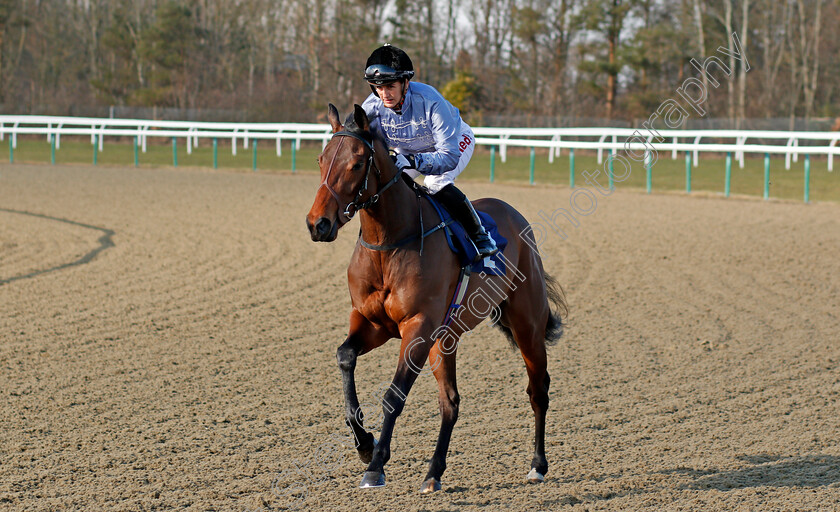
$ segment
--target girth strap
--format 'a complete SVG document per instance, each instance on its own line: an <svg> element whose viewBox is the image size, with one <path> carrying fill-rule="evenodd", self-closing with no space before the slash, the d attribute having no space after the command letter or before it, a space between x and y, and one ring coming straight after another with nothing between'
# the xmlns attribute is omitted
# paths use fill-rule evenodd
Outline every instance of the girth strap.
<svg viewBox="0 0 840 512"><path fill-rule="evenodd" d="M399 248L417 239L423 239L429 236L435 232L449 225L454 221L451 218L446 221L441 222L437 225L421 234L412 235L393 244L385 245L376 245L367 242L362 238L360 230L359 240L362 246L372 250L381 251L387 251Z"/></svg>

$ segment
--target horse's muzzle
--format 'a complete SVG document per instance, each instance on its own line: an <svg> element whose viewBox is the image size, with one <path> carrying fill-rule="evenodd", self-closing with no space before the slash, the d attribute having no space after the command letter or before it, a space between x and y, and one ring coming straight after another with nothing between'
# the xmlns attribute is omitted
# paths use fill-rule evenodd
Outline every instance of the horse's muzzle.
<svg viewBox="0 0 840 512"><path fill-rule="evenodd" d="M330 242L336 240L338 224L325 217L320 217L314 224L310 222L308 217L306 221L311 237L312 241Z"/></svg>

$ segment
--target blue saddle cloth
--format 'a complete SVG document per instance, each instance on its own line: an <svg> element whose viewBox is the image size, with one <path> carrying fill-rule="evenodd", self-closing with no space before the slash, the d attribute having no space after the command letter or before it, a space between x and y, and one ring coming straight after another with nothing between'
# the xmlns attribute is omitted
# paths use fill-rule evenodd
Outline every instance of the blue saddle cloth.
<svg viewBox="0 0 840 512"><path fill-rule="evenodd" d="M444 229L447 242L451 250L459 257L460 265L465 266L470 265L478 254L476 249L462 225L454 219L444 207L430 195L425 195L425 197L435 209L443 224L451 220ZM489 275L505 275L506 269L505 260L499 256L507 245L507 239L500 235L496 224L492 217L484 212L476 211L483 226L493 239L499 249L499 253L491 257L485 258L471 265L471 272L478 273L483 272Z"/></svg>

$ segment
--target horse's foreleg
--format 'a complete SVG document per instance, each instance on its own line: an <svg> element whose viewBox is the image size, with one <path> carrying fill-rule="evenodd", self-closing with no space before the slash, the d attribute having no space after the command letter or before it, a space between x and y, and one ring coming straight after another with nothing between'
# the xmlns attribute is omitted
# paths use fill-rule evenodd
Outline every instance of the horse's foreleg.
<svg viewBox="0 0 840 512"><path fill-rule="evenodd" d="M447 466L446 459L453 429L458 418L460 398L457 388L456 377L456 355L454 349L449 353L443 353L440 344L436 343L430 351L429 360L439 387L439 404L441 415L441 427L434 454L431 460L428 472L421 487L421 492L433 492L441 489L441 478Z"/></svg>
<svg viewBox="0 0 840 512"><path fill-rule="evenodd" d="M425 319L416 318L408 321L406 326L401 326L402 342L399 361L393 382L383 397L383 417L382 428L379 442L373 450L373 457L362 479L360 488L380 487L385 485L384 466L390 458L390 445L396 420L402 412L408 394L417 377L422 370L425 361L434 342L430 337L432 330L431 322Z"/></svg>
<svg viewBox="0 0 840 512"><path fill-rule="evenodd" d="M342 374L343 389L346 409L346 423L352 430L360 459L366 464L371 462L375 441L374 436L366 431L363 425L363 414L359 404L355 381L355 370L357 357L385 343L390 337L384 330L370 323L367 319L354 310L350 320L350 332L344 342L338 347L336 355L338 364Z"/></svg>

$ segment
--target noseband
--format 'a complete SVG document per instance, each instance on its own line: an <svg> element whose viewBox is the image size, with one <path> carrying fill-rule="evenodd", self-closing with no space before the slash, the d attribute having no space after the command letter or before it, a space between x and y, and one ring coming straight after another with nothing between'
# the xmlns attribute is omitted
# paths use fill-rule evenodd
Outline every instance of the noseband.
<svg viewBox="0 0 840 512"><path fill-rule="evenodd" d="M388 181L385 185L365 201L361 201L363 194L367 189L371 170L375 168L377 176L381 176L381 172L374 162L375 151L372 143L358 134L350 131L343 130L333 134L332 138L339 137L351 137L363 142L369 151L365 172L365 176L362 185L357 192L354 200L347 204L342 213L348 220L352 219L356 212L359 210L368 208L376 203L382 193L393 185L399 180L401 172L398 171L392 179ZM343 202L328 182L335 160L344 141L342 138L332 158L329 168L321 187L326 187L339 204L339 209Z"/></svg>

